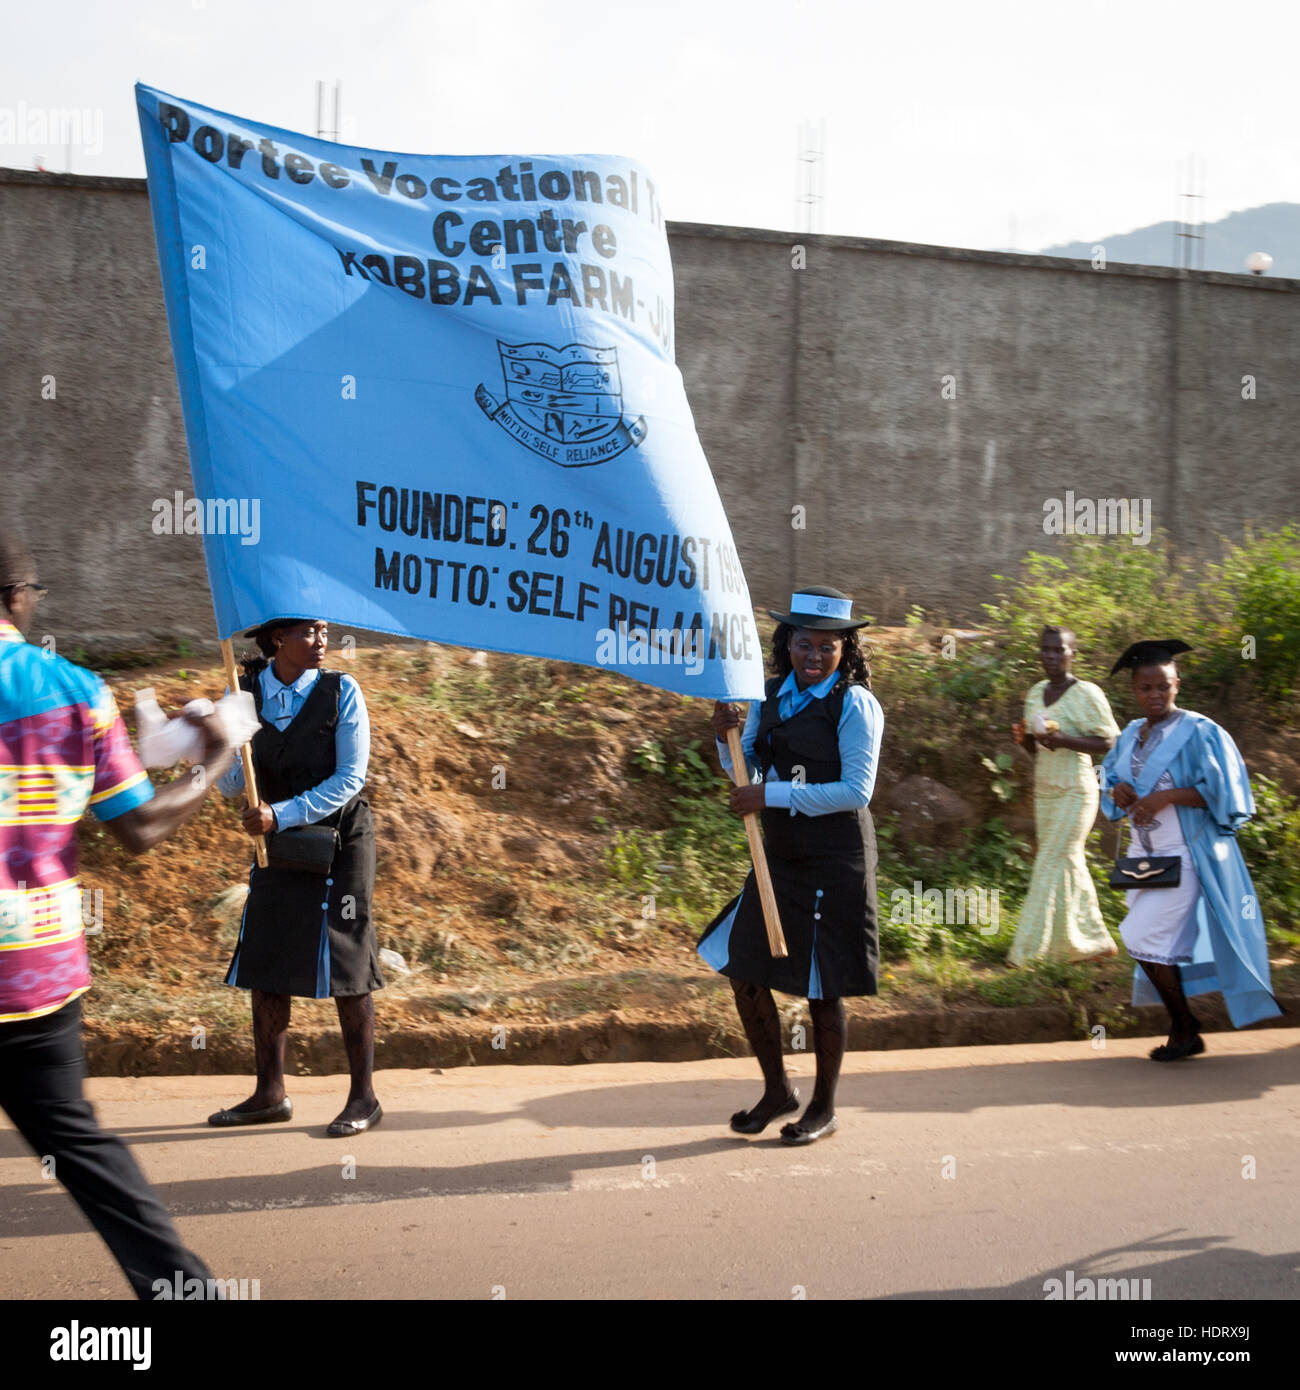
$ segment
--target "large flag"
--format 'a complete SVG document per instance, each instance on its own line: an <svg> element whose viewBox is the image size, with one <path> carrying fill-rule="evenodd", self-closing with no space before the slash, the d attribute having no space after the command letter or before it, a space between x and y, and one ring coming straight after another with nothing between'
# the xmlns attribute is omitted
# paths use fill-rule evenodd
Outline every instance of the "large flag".
<svg viewBox="0 0 1300 1390"><path fill-rule="evenodd" d="M167 311L196 495L157 501L155 528L201 529L220 636L276 616L319 616L339 625L602 666L678 692L724 699L762 698L762 659L746 583L673 358L673 276L657 186L636 162L611 156L416 156L351 147L263 125L141 86L136 89Z"/></svg>

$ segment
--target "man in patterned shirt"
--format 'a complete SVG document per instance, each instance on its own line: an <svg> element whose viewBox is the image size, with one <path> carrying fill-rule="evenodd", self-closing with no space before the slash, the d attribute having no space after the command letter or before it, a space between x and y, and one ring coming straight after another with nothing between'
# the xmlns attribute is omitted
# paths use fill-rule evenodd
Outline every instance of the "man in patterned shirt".
<svg viewBox="0 0 1300 1390"><path fill-rule="evenodd" d="M217 716L203 720L205 778L183 777L155 790L135 755L112 694L100 677L23 640L43 593L30 554L18 539L0 533L0 1106L101 1234L140 1299L152 1297L154 1281L199 1278L208 1291L210 1273L201 1260L182 1246L169 1217L120 1138L101 1130L83 1093L85 1058L80 1035L80 997L91 984L77 871L76 825L87 806L131 854L141 854L173 833L194 813L233 760Z"/></svg>

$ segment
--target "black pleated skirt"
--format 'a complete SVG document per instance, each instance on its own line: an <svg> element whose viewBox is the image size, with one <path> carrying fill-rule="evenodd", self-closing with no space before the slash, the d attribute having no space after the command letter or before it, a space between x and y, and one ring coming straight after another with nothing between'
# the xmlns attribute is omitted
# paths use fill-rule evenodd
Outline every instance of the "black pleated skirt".
<svg viewBox="0 0 1300 1390"><path fill-rule="evenodd" d="M358 798L343 811L338 829L342 843L328 876L252 864L239 939L225 982L236 987L310 998L356 996L382 988L385 984L379 967L377 941L371 914L376 858L372 818L367 802Z"/></svg>
<svg viewBox="0 0 1300 1390"><path fill-rule="evenodd" d="M752 868L740 895L727 904L706 928L697 948L702 958L722 974L801 998L830 998L877 994L878 950L876 870L877 854L873 822L867 809L818 817L792 816L779 808L761 812L767 858L789 956L776 959L770 954L759 893Z"/></svg>

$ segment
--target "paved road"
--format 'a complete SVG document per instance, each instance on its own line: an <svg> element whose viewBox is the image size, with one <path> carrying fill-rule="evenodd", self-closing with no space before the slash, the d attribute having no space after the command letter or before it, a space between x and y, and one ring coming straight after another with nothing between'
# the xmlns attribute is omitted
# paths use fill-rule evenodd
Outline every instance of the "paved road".
<svg viewBox="0 0 1300 1390"><path fill-rule="evenodd" d="M1300 1298L1300 1043L1295 1032L1276 1030L1211 1036L1206 1057L1167 1067L1144 1060L1151 1040L1074 1043L850 1054L841 1087L839 1134L804 1150L729 1135L725 1117L758 1098L752 1061L391 1071L378 1078L386 1119L376 1132L345 1143L323 1136L346 1088L338 1078L293 1078L296 1117L287 1125L219 1133L200 1123L208 1111L243 1098L248 1086L234 1078L101 1079L90 1084L102 1121L126 1137L190 1242L221 1275L259 1280L261 1298L740 1298L847 1297L1042 1299L1048 1278L1150 1278L1152 1298ZM72 1203L40 1170L12 1130L0 1124L0 1298L125 1298L127 1285ZM805 1097L811 1092L812 1058L797 1053L790 1063Z"/></svg>

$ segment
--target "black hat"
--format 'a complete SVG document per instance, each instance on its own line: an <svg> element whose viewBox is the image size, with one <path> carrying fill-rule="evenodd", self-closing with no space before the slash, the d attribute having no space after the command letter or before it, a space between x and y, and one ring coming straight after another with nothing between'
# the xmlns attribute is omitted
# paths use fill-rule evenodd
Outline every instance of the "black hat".
<svg viewBox="0 0 1300 1390"><path fill-rule="evenodd" d="M1110 672L1112 676L1126 668L1136 669L1142 666L1167 664L1172 662L1177 655L1193 650L1190 645L1178 639L1141 640L1131 645L1116 661Z"/></svg>
<svg viewBox="0 0 1300 1390"><path fill-rule="evenodd" d="M257 640L279 627L290 626L305 622L312 623L319 621L317 617L283 616L267 620L243 634L244 638Z"/></svg>
<svg viewBox="0 0 1300 1390"><path fill-rule="evenodd" d="M850 596L834 588L823 586L805 586L792 595L789 612L784 614L768 609L770 617L796 628L831 631L856 629L869 624L869 619L853 620L852 615L852 601Z"/></svg>

